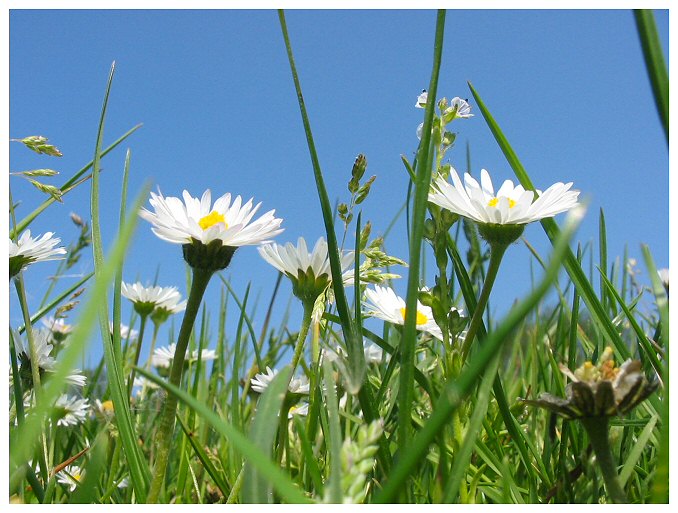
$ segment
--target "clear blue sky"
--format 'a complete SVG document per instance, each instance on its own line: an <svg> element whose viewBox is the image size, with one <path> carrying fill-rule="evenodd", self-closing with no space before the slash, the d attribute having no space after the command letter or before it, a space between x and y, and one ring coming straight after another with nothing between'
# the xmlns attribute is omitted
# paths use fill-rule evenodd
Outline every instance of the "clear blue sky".
<svg viewBox="0 0 678 513"><path fill-rule="evenodd" d="M52 183L60 184L92 158L101 103L111 61L117 62L104 139L108 144L138 122L145 124L126 144L105 158L102 178L104 237L110 243L116 230L124 151L131 148L131 196L147 181L167 195L179 195L185 187L195 196L211 187L214 196L229 192L263 202L262 211L275 208L285 229L276 242L295 241L300 234L314 241L324 230L309 157L276 12L270 11L76 11L14 10L10 13L10 136L15 138L39 134L48 136L65 154L60 160L33 155L14 142L11 147L10 170L52 167L62 172ZM572 181L590 203L589 214L578 236L582 242L597 241L599 208L605 210L610 260L625 250L642 264L640 243L648 243L659 267L668 267L668 151L649 85L631 11L448 11L438 96L471 98L466 81L472 82L497 120L539 189L558 181ZM435 11L328 11L287 11L287 21L323 172L331 198L348 199L346 184L355 155L367 154L369 174L378 175L371 196L363 206L363 219L372 221L374 235L384 231L404 201L408 180L399 155L412 156L418 143L415 132L424 112L414 108L415 98L430 80ZM159 285L176 285L186 294L181 248L157 239L142 219L124 268L124 280L150 282L159 267ZM470 144L473 174L486 167L497 182L514 176L472 100L474 118L453 123L458 145L447 155L454 166L465 171L465 146ZM258 331L276 274L251 246L239 249L227 273L239 295L250 280L259 304L255 327ZM500 314L530 289L530 257L524 244L511 247L490 303ZM32 223L32 233L55 231L66 243L78 236L68 213L88 214L89 189L83 185ZM12 195L22 201L19 218L44 198L29 185L12 178ZM28 290L35 301L42 296L52 264L40 264L27 273ZM390 253L408 259L403 218L386 240ZM544 255L549 243L539 226L530 226L524 236ZM654 11L667 57L668 53L668 11ZM220 285L215 279L206 297L215 317ZM291 289L286 282L274 315L281 317ZM75 271L82 274L92 269L91 258L83 258ZM20 315L13 301L9 318L15 326ZM403 295L407 282L400 280L396 289ZM295 309L290 328L295 330L298 314ZM63 278L63 287L75 279Z"/></svg>

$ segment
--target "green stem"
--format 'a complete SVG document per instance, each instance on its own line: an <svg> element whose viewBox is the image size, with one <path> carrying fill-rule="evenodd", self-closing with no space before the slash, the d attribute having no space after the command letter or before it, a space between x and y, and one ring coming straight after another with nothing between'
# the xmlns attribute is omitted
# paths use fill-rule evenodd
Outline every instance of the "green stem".
<svg viewBox="0 0 678 513"><path fill-rule="evenodd" d="M496 244L491 246L491 251L487 274L484 284L465 337L462 349L462 361L466 360L472 343L482 322L483 315L504 254L508 246L506 245Z"/></svg>
<svg viewBox="0 0 678 513"><path fill-rule="evenodd" d="M628 499L619 482L616 466L609 443L609 421L608 417L592 417L581 419L583 425L587 432L603 476L608 494L614 503L621 504L628 503Z"/></svg>
<svg viewBox="0 0 678 513"><path fill-rule="evenodd" d="M133 385L135 374L135 368L138 364L139 359L140 355L145 327L148 315L141 315L139 333L135 353L134 361L128 382L128 396L131 397Z"/></svg>
<svg viewBox="0 0 678 513"><path fill-rule="evenodd" d="M303 352L304 343L308 333L311 322L311 318L313 309L314 301L304 301L303 306L303 317L298 336L292 361L292 370L290 376L290 380L293 379L294 373Z"/></svg>
<svg viewBox="0 0 678 513"><path fill-rule="evenodd" d="M180 331L170 372L169 383L179 387L182 379L186 351L196 317L205 291L212 275L212 271L203 269L193 268L193 278L185 312ZM178 399L174 394L167 394L163 409L160 416L158 430L156 434L156 459L153 477L147 499L147 503L157 503L161 488L164 481L174 429L174 423Z"/></svg>

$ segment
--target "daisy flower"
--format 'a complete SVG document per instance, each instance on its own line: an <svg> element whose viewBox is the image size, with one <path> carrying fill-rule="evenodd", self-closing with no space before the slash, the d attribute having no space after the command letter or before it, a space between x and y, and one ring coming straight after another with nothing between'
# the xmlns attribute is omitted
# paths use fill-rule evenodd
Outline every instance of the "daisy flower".
<svg viewBox="0 0 678 513"><path fill-rule="evenodd" d="M100 401L99 399L95 399L94 406L92 410L95 416L101 419L106 421L111 420L114 416L114 406L112 400Z"/></svg>
<svg viewBox="0 0 678 513"><path fill-rule="evenodd" d="M71 397L66 394L62 394L56 401L54 408L58 426L74 426L83 423L86 419L89 413L90 409L89 403L87 398L83 399L79 399L75 396Z"/></svg>
<svg viewBox="0 0 678 513"><path fill-rule="evenodd" d="M133 340L137 339L138 335L138 330L132 329L126 325L121 323L120 328L121 340ZM109 328L112 335L113 331L113 321L109 321Z"/></svg>
<svg viewBox="0 0 678 513"><path fill-rule="evenodd" d="M293 284L293 291L296 296L303 301L314 301L331 282L331 273L327 242L322 236L315 243L313 250L309 253L304 237L299 237L296 247L291 242L284 245L274 244L265 245L258 248L259 253L265 260L290 278ZM346 251L340 255L341 269L343 273L354 262L354 252ZM351 273L346 273L344 279L349 278Z"/></svg>
<svg viewBox="0 0 678 513"><path fill-rule="evenodd" d="M291 406L288 412L288 419L292 419L294 415L307 416L308 412L309 404L305 402L295 405Z"/></svg>
<svg viewBox="0 0 678 513"><path fill-rule="evenodd" d="M171 309L178 311L184 310L187 302L181 302L181 295L176 287L163 287L157 286L145 287L139 282L132 284L123 283L121 285L121 294L133 303L135 311L141 315L147 315L152 313L156 308L162 308L166 305Z"/></svg>
<svg viewBox="0 0 678 513"><path fill-rule="evenodd" d="M32 331L38 367L41 377L45 372L49 373L53 372L56 365L56 359L51 355L53 347L51 343L51 332L44 329L34 329ZM22 384L25 390L33 388L32 363L28 343L16 331L12 331L16 351L19 362L19 374L22 380ZM86 384L86 377L82 375L80 369L74 369L66 378L66 382L81 387Z"/></svg>
<svg viewBox="0 0 678 513"><path fill-rule="evenodd" d="M57 473L56 476L58 482L64 484L69 487L69 491L72 493L81 482L84 476L84 471L77 465L69 465L62 470Z"/></svg>
<svg viewBox="0 0 678 513"><path fill-rule="evenodd" d="M50 329L52 337L55 342L63 342L66 338L71 332L73 328L73 326L65 323L65 320L60 318L56 319L51 316L41 320L41 321L45 328Z"/></svg>
<svg viewBox="0 0 678 513"><path fill-rule="evenodd" d="M171 343L168 347L155 348L151 361L152 365L158 368L169 368L173 359L174 359L176 350L176 343ZM200 358L203 362L216 359L216 352L211 349L203 349ZM198 361L199 357L198 350L194 350L187 358L185 363L188 363Z"/></svg>
<svg viewBox="0 0 678 513"><path fill-rule="evenodd" d="M448 183L443 177L439 176L432 185L432 189L427 199L432 203L481 224L523 225L567 211L576 205L579 191L571 190L572 182L566 184L556 183L543 192L526 190L520 185L515 186L511 180L506 180L495 193L493 185L487 170L482 169L480 185L470 174L465 173L463 185L456 171L452 168L450 172L453 184Z"/></svg>
<svg viewBox="0 0 678 513"><path fill-rule="evenodd" d="M63 259L67 251L62 247L56 247L60 242L60 238L53 238L53 232L48 232L38 238L32 238L30 230L26 230L19 238L16 243L10 239L9 242L9 277L11 278L15 276L29 265L36 262Z"/></svg>
<svg viewBox="0 0 678 513"><path fill-rule="evenodd" d="M366 289L366 308L365 315L372 316L394 324L404 325L406 312L406 303L404 299L400 297L389 287L383 287L376 285L374 290L370 289ZM432 335L438 339L443 340L442 331L434 321L432 311L430 307L423 305L417 300L416 329Z"/></svg>
<svg viewBox="0 0 678 513"><path fill-rule="evenodd" d="M265 373L258 373L251 380L251 386L252 390L262 394L278 373L278 370L273 370L267 366ZM310 385L306 377L303 376L299 378L293 378L290 382L288 388L289 392L299 394L309 394Z"/></svg>
<svg viewBox="0 0 678 513"><path fill-rule="evenodd" d="M244 204L239 195L232 202L230 192L211 202L211 190L207 189L200 198L193 198L187 191L183 191L183 201L176 197L164 197L160 194L151 193L150 203L154 211L142 208L140 216L152 224L152 230L159 238L170 242L184 245L184 257L191 267L215 271L227 267L233 254L238 247L248 245L256 245L270 242L272 238L283 231L280 227L282 220L274 217L275 210L270 210L256 220L251 221L262 203L253 206L252 198Z"/></svg>

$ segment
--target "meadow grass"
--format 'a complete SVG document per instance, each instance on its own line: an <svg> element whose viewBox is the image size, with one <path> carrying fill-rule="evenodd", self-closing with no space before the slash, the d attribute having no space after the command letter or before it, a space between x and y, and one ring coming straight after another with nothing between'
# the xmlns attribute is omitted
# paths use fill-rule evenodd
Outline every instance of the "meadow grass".
<svg viewBox="0 0 678 513"><path fill-rule="evenodd" d="M525 240L540 271L529 294L519 299L506 316L497 320L486 306L505 251L511 251L505 225L489 227L452 213L428 200L433 178L451 173L444 154L454 144L444 127L459 118L460 106L426 101L421 141L414 162L402 160L412 180L406 203L407 233L409 244L407 291L399 322L385 322L377 332L367 326L364 298L367 287L391 283L390 267L400 262L382 252L382 241L370 238L370 224L362 222L358 206L369 199L371 180L363 180L366 163L358 157L348 182L352 201L332 209L295 65L283 11L279 15L313 167L326 233L327 272L316 277L311 268L279 275L266 308L252 307L251 290L235 291L225 276L223 262L206 269L204 262L184 248L191 291L179 331L170 329L167 340L156 340L158 321L139 308L129 321L145 327L137 338L122 331L122 264L149 187L138 192L128 208L127 185L132 156L127 152L123 172L119 232L108 254L104 255L99 216L101 159L135 132L134 127L106 149L103 144L106 113L115 67L108 77L93 159L59 188L41 187L50 197L22 220L11 210L10 239L16 243L34 219L83 183L91 186L91 215L56 273L65 274L71 261L91 247L95 271L64 292L49 288L35 313L28 310L22 273L40 271L32 262L9 278L18 294L24 326L10 326L10 501L18 503L390 503L535 503L666 502L668 498L668 285L662 284L649 248L642 249L650 286L638 283L638 264L627 257L609 258L604 211L600 211L597 247L573 242L584 210L576 207L560 225L550 216L539 220L554 249L542 256ZM55 363L39 368L39 334L30 327L48 315L65 318L85 286L88 292L77 308L77 326L50 347ZM636 19L659 109L668 108L662 92L668 80L650 13L638 12ZM476 104L521 185L533 191L531 179L477 90L469 85ZM98 323L104 355L94 368L83 370L88 382L78 389L69 380ZM178 344L171 365L137 361L142 332L157 345ZM444 38L445 11L438 12L428 97L435 99ZM305 313L301 326L290 325L288 312L278 327L269 323L274 306L299 300ZM88 400L89 412L73 418L58 400L66 392ZM430 248L435 256L434 287L424 291L422 248ZM624 373L624 361L635 360L632 391L611 379ZM200 301L207 283L222 290L220 304L207 306ZM20 140L29 150L56 155L47 141ZM290 278L294 285L294 298L278 298L280 281ZM345 250L353 250L352 280L346 279ZM585 381L619 396L590 395ZM535 406L552 401L568 419ZM238 318L236 332L226 331L226 316ZM574 386L563 367L575 373L581 386ZM567 405L542 393L562 398L574 393ZM135 373L144 384L131 388ZM422 311L431 313L423 331ZM668 135L668 113L660 115ZM209 247L193 240L183 246ZM518 241L522 228L508 234Z"/></svg>

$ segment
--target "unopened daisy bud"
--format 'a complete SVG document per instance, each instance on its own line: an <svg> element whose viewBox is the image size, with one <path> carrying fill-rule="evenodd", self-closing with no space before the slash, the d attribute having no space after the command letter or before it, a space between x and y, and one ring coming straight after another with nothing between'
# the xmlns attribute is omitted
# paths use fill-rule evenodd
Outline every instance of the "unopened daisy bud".
<svg viewBox="0 0 678 513"><path fill-rule="evenodd" d="M253 222L252 218L262 204L253 205L252 199L243 204L241 196L237 196L232 202L230 193L223 195L212 204L209 188L200 199L192 197L186 190L183 194L183 201L175 197L164 197L160 194L151 193L150 203L155 212L143 208L139 215L152 224L152 231L160 238L173 243L182 244L184 258L192 268L212 272L227 268L238 246L257 245L267 243L276 235L283 231L280 227L282 220L274 217L274 210L269 211Z"/></svg>

